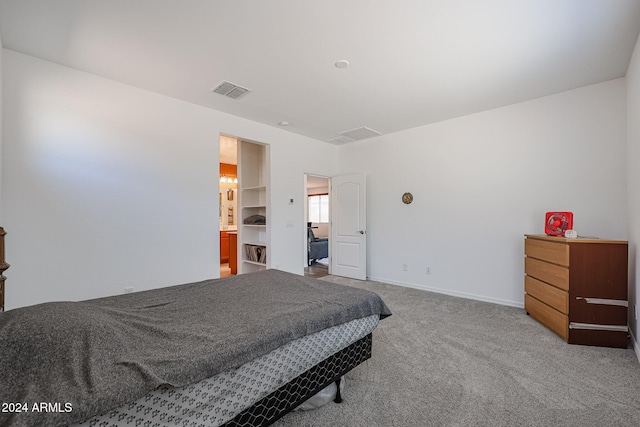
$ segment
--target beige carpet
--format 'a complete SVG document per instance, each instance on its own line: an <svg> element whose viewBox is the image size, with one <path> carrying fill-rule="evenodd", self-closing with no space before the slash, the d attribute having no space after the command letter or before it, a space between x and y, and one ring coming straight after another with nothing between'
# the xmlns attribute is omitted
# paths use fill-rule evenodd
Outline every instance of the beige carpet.
<svg viewBox="0 0 640 427"><path fill-rule="evenodd" d="M524 310L374 282L362 282L330 276L322 279L373 290L381 295L394 314L381 322L373 337L373 358L347 374L343 404L330 403L315 411L291 413L275 423L277 427L332 426L573 426L640 426L640 366L633 350L570 345L525 314Z"/></svg>

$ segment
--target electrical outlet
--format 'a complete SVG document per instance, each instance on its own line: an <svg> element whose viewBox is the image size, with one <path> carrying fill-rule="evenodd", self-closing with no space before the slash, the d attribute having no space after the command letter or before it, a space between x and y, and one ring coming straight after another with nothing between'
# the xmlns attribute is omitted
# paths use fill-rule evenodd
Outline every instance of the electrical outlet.
<svg viewBox="0 0 640 427"><path fill-rule="evenodd" d="M406 264L402 264L402 271L406 271L404 272L408 271L408 265Z"/></svg>
<svg viewBox="0 0 640 427"><path fill-rule="evenodd" d="M426 266L425 273L427 274L431 274L431 268L430 266Z"/></svg>
<svg viewBox="0 0 640 427"><path fill-rule="evenodd" d="M124 288L124 294L131 293L132 293L134 289L133 287L128 287Z"/></svg>

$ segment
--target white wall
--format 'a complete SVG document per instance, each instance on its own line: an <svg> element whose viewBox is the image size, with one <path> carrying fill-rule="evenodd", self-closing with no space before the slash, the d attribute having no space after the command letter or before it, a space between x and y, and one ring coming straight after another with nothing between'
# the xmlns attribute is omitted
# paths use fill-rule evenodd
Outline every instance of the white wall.
<svg viewBox="0 0 640 427"><path fill-rule="evenodd" d="M375 279L512 305L522 305L523 233L542 233L543 214L548 210L573 210L579 234L627 239L625 115L625 83L622 79L340 147L313 140L10 51L2 51L4 119L3 200L10 278L7 282L7 308L51 300L75 300L120 293L129 285L141 290L218 276L218 142L220 133L271 144L271 266L302 274L305 250L304 173L324 176L363 171L368 174L368 200L369 276ZM414 204L404 206L400 199L405 190L414 193ZM429 264L432 274L423 272Z"/></svg>
<svg viewBox="0 0 640 427"><path fill-rule="evenodd" d="M625 118L625 80L612 81L522 103L342 146L339 152L340 172L365 171L368 176L368 276L373 279L517 306L523 306L523 234L543 234L544 213L553 210L567 210L575 213L574 228L582 235L593 235L610 238L627 238ZM402 204L401 197L404 192L412 192L415 200L411 205ZM431 266L431 274L425 274L426 266ZM408 271L402 271L402 264L408 264Z"/></svg>
<svg viewBox="0 0 640 427"><path fill-rule="evenodd" d="M2 45L2 39L0 36L0 226L3 226L3 212L2 205L3 207L2 192L2 177L3 173L2 171L2 167L3 137L3 102L2 89L3 85L2 70L2 56L3 52Z"/></svg>
<svg viewBox="0 0 640 427"><path fill-rule="evenodd" d="M52 300L76 300L122 293L125 286L140 290L211 278L219 276L218 164L219 160L219 134L223 133L270 144L272 161L272 234L271 265L284 270L302 273L306 227L304 215L304 172L332 175L336 147L278 129L142 90L5 49L3 53L4 103L4 137L3 182L4 226L7 231L7 254L12 266L6 297L7 309ZM295 197L293 206L287 203L289 197Z"/></svg>
<svg viewBox="0 0 640 427"><path fill-rule="evenodd" d="M640 293L637 288L640 278L637 267L640 257L638 250L638 242L640 242L640 118L640 38L635 47L626 78L627 82L627 167L628 191L629 247L629 295L630 311L629 322L636 353L640 360L640 345L638 341L640 337L640 324L635 315L634 306L640 311Z"/></svg>

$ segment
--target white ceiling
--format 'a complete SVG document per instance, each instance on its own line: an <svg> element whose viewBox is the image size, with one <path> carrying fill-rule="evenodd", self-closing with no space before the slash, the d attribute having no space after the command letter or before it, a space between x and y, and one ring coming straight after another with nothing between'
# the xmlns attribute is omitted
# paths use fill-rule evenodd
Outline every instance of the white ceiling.
<svg viewBox="0 0 640 427"><path fill-rule="evenodd" d="M0 0L0 33L4 47L149 90L270 125L285 121L290 123L286 130L330 142L341 132L365 126L385 134L530 99L624 76L640 29L640 0L251 0L187 1L165 0ZM209 92L223 79L253 90L238 100ZM335 61L348 59L350 67L338 70Z"/></svg>

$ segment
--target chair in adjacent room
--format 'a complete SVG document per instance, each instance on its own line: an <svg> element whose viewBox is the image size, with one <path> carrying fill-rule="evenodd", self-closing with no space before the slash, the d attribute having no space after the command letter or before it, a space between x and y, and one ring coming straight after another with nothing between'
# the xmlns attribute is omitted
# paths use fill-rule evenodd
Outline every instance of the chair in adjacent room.
<svg viewBox="0 0 640 427"><path fill-rule="evenodd" d="M328 258L328 238L319 238L315 237L312 227L308 227L308 265L311 265L319 259Z"/></svg>

